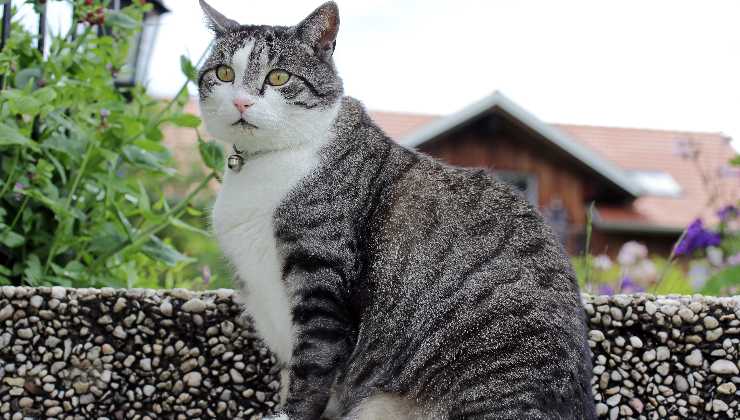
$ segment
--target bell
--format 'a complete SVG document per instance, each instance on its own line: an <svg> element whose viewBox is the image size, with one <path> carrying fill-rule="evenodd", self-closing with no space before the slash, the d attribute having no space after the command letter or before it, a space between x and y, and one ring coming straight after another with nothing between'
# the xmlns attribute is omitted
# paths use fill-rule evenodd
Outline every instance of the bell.
<svg viewBox="0 0 740 420"><path fill-rule="evenodd" d="M244 164L244 160L243 157L237 154L232 154L228 157L227 164L228 168L233 171L237 173L241 170Z"/></svg>

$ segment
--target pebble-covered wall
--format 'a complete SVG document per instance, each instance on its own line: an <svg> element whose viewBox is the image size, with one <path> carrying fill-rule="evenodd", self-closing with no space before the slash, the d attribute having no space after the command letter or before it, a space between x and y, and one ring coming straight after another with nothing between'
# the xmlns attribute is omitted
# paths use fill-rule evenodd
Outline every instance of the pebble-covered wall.
<svg viewBox="0 0 740 420"><path fill-rule="evenodd" d="M18 420L48 418L63 419L256 419L276 406L278 399L278 368L273 357L255 335L233 299L233 292L225 290L201 294L178 290L171 291L0 287L0 419ZM601 418L682 419L737 419L740 415L740 298L664 297L641 296L583 297L589 319L589 342L594 353L593 390Z"/></svg>

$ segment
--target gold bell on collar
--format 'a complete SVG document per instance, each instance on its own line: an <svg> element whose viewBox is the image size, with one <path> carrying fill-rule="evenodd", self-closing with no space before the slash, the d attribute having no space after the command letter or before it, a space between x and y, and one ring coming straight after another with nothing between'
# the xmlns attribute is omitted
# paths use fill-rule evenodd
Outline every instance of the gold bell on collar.
<svg viewBox="0 0 740 420"><path fill-rule="evenodd" d="M240 155L244 152L238 150L234 144L233 149L234 153L233 153L228 156L227 163L228 168L238 174L242 168L244 164L244 159L242 155Z"/></svg>

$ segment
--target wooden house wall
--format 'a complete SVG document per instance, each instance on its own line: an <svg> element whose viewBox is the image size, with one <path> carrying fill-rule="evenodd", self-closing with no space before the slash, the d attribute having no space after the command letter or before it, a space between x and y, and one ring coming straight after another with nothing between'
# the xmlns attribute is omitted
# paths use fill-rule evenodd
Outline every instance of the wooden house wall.
<svg viewBox="0 0 740 420"><path fill-rule="evenodd" d="M538 205L543 210L559 199L567 212L570 230L566 244L569 251L574 252L579 247L586 220L584 175L569 165L569 161L542 150L541 142L528 138L526 133L519 133L515 127L508 127L504 123L492 130L487 124L480 123L421 146L421 151L454 165L489 169L493 171L498 170L525 172L535 176L537 181Z"/></svg>
<svg viewBox="0 0 740 420"><path fill-rule="evenodd" d="M569 224L567 236L564 241L567 249L572 255L580 254L584 251L587 209L590 202L617 204L630 202L623 192L618 192L603 179L586 169L571 157L552 146L527 128L503 115L491 114L435 140L423 144L419 150L454 165L488 169L494 171L513 171L527 173L536 177L538 206L544 212L558 198L566 210ZM651 254L668 255L676 237L672 235L608 232L594 228L591 242L591 254L606 253L615 258L623 243L633 239L642 242L649 247Z"/></svg>

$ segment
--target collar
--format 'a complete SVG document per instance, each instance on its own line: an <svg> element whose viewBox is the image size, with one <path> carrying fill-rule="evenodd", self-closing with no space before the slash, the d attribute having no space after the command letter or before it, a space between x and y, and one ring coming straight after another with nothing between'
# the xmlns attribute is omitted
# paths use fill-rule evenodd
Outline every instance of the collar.
<svg viewBox="0 0 740 420"><path fill-rule="evenodd" d="M250 154L248 154L244 151L237 148L235 144L232 145L233 152L228 156L227 163L228 168L234 172L239 173L247 160L252 159L258 156L269 153L271 151L267 150L260 151Z"/></svg>

